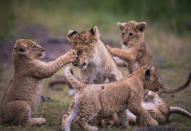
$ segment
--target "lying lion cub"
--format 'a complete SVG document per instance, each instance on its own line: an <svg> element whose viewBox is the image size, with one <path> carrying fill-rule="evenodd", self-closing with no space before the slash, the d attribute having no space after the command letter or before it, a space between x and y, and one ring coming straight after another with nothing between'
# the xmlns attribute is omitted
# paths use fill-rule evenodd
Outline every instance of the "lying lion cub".
<svg viewBox="0 0 191 131"><path fill-rule="evenodd" d="M191 118L191 113L182 108L178 107L169 106L167 102L162 99L158 94L149 90L145 90L144 95L144 99L142 103L142 107L151 115L153 119L157 120L159 124L166 124L171 114L180 114L185 116L189 118ZM114 126L114 124L111 117L101 121L101 125L104 126ZM129 123L136 124L136 116L127 112L127 118L132 118L127 120L129 120Z"/></svg>
<svg viewBox="0 0 191 131"><path fill-rule="evenodd" d="M153 65L151 64L153 64L149 50L149 49L144 37L144 32L146 28L146 22L142 22L130 21L129 22L125 23L127 22L120 23L122 22L117 22L117 25L120 29L122 33L121 40L122 45L122 49L116 48L112 48L109 46L108 45L106 46L110 53L118 57L128 63L128 67L129 73L131 73L135 71L138 68L147 64ZM154 88L160 92L161 93L175 93L180 91L186 88L189 84L191 80L191 72L186 83L179 87L175 88L169 88L163 85L162 86L160 89L158 89L155 87L151 85L150 89L151 88ZM162 79L159 73L158 74L158 78L161 82L162 80ZM118 58L117 61L119 61Z"/></svg>
<svg viewBox="0 0 191 131"><path fill-rule="evenodd" d="M2 101L1 110L1 114L0 121L3 122L10 122L14 124L23 124L29 126L45 123L46 120L43 118L32 118L31 116L40 103L41 89L40 82L41 84L42 79L47 78L54 74L66 64L73 62L76 58L77 57L76 52L72 50L70 51L66 54L60 57L54 61L46 63L39 60L38 60L44 53L44 48L35 42L31 40L27 39L19 39L18 41L17 39L15 46L14 46L12 55L14 60L14 73L13 77L10 82L9 86L6 90L3 97Z"/></svg>
<svg viewBox="0 0 191 131"><path fill-rule="evenodd" d="M144 100L142 104L143 108L148 111L150 115L151 115L153 119L157 120L160 124L165 124L168 120L169 116L172 114L181 114L189 118L191 118L191 113L190 113L184 109L179 107L174 107L170 106L161 98L160 98L158 94L153 92L149 90L150 91L145 91Z"/></svg>
<svg viewBox="0 0 191 131"><path fill-rule="evenodd" d="M151 117L147 111L143 108L141 104L143 100L144 94L145 83L148 82L152 83L155 78L154 71L155 73L155 67L147 65L138 69L133 73L127 77L119 81L114 82L106 84L85 84L81 82L72 75L70 68L65 68L65 73L66 77L73 87L78 91L74 97L71 105L67 114L63 117L62 124L62 130L69 131L71 122L78 116L77 120L80 125L84 128L92 131L97 130L97 127L91 126L87 123L98 115L105 116L110 116L114 113L117 112L120 117L123 121L127 121L126 113L126 109L128 109L137 116L137 123L142 126L156 125L159 123ZM157 84L160 85L160 83Z"/></svg>

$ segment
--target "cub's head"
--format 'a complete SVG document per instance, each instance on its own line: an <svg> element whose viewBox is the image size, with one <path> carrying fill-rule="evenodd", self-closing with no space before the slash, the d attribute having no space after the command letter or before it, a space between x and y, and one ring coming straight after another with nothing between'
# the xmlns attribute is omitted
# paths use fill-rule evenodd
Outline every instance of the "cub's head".
<svg viewBox="0 0 191 131"><path fill-rule="evenodd" d="M44 48L32 40L28 39L18 39L16 42L16 43L13 49L13 56L14 58L18 58L17 60L22 58L23 59L37 59L43 56L45 50L44 49Z"/></svg>
<svg viewBox="0 0 191 131"><path fill-rule="evenodd" d="M163 83L161 79L160 78L159 74L157 70L154 66L148 65L146 65L142 67L144 74L143 80L144 82L144 89L146 89L150 90L154 92L158 92L163 87Z"/></svg>
<svg viewBox="0 0 191 131"><path fill-rule="evenodd" d="M144 93L144 101L150 101L150 103L153 99L154 101L154 98L158 97L158 94L149 90L145 90Z"/></svg>
<svg viewBox="0 0 191 131"><path fill-rule="evenodd" d="M132 21L128 21L130 22L125 23L127 22L118 22L116 23L119 28L120 28L121 32L121 41L122 45L129 47L133 46L133 44L134 44L141 40L144 40L144 31L146 27L146 22L140 22Z"/></svg>
<svg viewBox="0 0 191 131"><path fill-rule="evenodd" d="M83 70L84 69L86 69L88 65L93 59L94 54L95 50L94 48L99 39L100 35L97 26L95 26L89 30L86 30L79 33L77 31L71 30L68 31L68 37L67 35L68 40L72 43L72 49L77 51L77 56L78 56L76 60L73 64L73 65L78 67Z"/></svg>

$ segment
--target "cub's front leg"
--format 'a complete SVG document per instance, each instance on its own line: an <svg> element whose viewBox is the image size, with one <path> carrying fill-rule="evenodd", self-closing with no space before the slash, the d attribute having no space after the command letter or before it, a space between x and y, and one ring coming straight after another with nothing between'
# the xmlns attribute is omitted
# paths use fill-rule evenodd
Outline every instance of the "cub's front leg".
<svg viewBox="0 0 191 131"><path fill-rule="evenodd" d="M128 63L131 62L131 63L135 61L137 56L137 52L136 48L131 48L128 52L118 48L111 48L111 47L107 45L108 46L106 46L109 51L109 53L110 51L112 55L113 53L113 55L118 57L123 60L127 61Z"/></svg>
<svg viewBox="0 0 191 131"><path fill-rule="evenodd" d="M38 60L35 60L31 62L32 67L31 65L30 67L31 69L30 74L34 77L40 78L41 79L46 78L51 76L59 70L65 65L70 63L76 60L77 55L76 51L72 50L71 50L65 54L66 55L61 56L54 61L48 62L49 63L42 62Z"/></svg>
<svg viewBox="0 0 191 131"><path fill-rule="evenodd" d="M149 113L145 110L144 109L140 104L138 104L132 103L128 105L128 109L136 115L136 122L141 126L154 126L158 125L158 122L151 117Z"/></svg>
<svg viewBox="0 0 191 131"><path fill-rule="evenodd" d="M113 57L113 59L115 62L117 66L123 67L127 67L128 65L128 63L118 57Z"/></svg>

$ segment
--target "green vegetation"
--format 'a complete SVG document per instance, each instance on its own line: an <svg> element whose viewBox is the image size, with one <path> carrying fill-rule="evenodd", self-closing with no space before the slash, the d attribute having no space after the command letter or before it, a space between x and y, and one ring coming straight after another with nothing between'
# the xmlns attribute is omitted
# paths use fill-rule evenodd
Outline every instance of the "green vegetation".
<svg viewBox="0 0 191 131"><path fill-rule="evenodd" d="M191 19L191 14L189 8L191 1L187 0L182 1L176 0L138 0L134 1L126 0L100 0L102 1L94 0L82 0L78 1L74 0L48 0L44 1L34 0L21 0L17 1L9 0L2 0L0 7L0 19L1 21L0 26L2 30L0 30L0 38L9 38L15 35L15 31L14 27L22 26L28 24L40 24L47 25L54 32L61 33L69 27L78 27L82 28L87 26L91 26L97 24L106 32L112 31L116 21L126 21L134 19L138 21L146 21L156 25L160 28L162 27L163 29L170 30L177 33L182 34L185 32L190 31L191 27L190 23Z"/></svg>
<svg viewBox="0 0 191 131"><path fill-rule="evenodd" d="M54 79L56 75L62 75L64 72L63 68L61 71L60 71L55 75L51 78L45 80L45 87L43 91L43 95L45 95L49 96L54 99L55 102L51 103L42 103L37 111L34 115L34 117L42 117L46 118L47 122L47 123L41 126L28 127L14 126L10 126L0 125L0 130L4 130L7 131L12 130L31 131L35 130L36 131L50 131L54 130L56 131L61 130L61 123L62 117L67 111L71 102L72 98L68 96L68 90L67 86L57 86L53 89L47 88L48 82L53 79ZM189 69L173 68L174 69L167 68L169 69L160 69L161 74L164 79L166 84L170 87L175 87L184 81L185 81L185 78L188 73ZM179 93L175 94L175 98L170 95L163 95L162 97L166 100L168 101L169 105L178 106L183 108L186 109L191 112L191 108L190 110L191 105L190 101L191 97L191 89L189 88ZM165 125L168 126L172 126L177 128L177 130L182 130L186 131L191 129L191 120L188 118L184 117L180 115L171 115L169 119L169 123ZM81 130L77 123L74 122L71 127L71 131L77 131ZM117 131L120 129L116 128L101 128L99 127L101 131ZM123 75L127 76L128 74L126 69L124 68L120 68L120 69L123 73ZM6 73L0 77L6 80L8 79ZM3 86L3 88L1 88L0 95L1 97L3 90L8 86ZM79 74L78 70L76 68L75 70L75 74ZM130 130L131 129L132 129L136 126L131 126ZM8 85L8 81L4 82Z"/></svg>

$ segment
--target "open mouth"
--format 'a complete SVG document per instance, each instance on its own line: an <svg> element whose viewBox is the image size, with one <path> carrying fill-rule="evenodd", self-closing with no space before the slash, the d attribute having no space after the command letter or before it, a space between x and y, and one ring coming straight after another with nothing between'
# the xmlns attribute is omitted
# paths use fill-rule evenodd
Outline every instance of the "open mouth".
<svg viewBox="0 0 191 131"><path fill-rule="evenodd" d="M45 52L44 52L40 54L39 55L40 58L44 58L45 54Z"/></svg>
<svg viewBox="0 0 191 131"><path fill-rule="evenodd" d="M84 63L78 67L82 70L86 69L87 65L88 64Z"/></svg>

